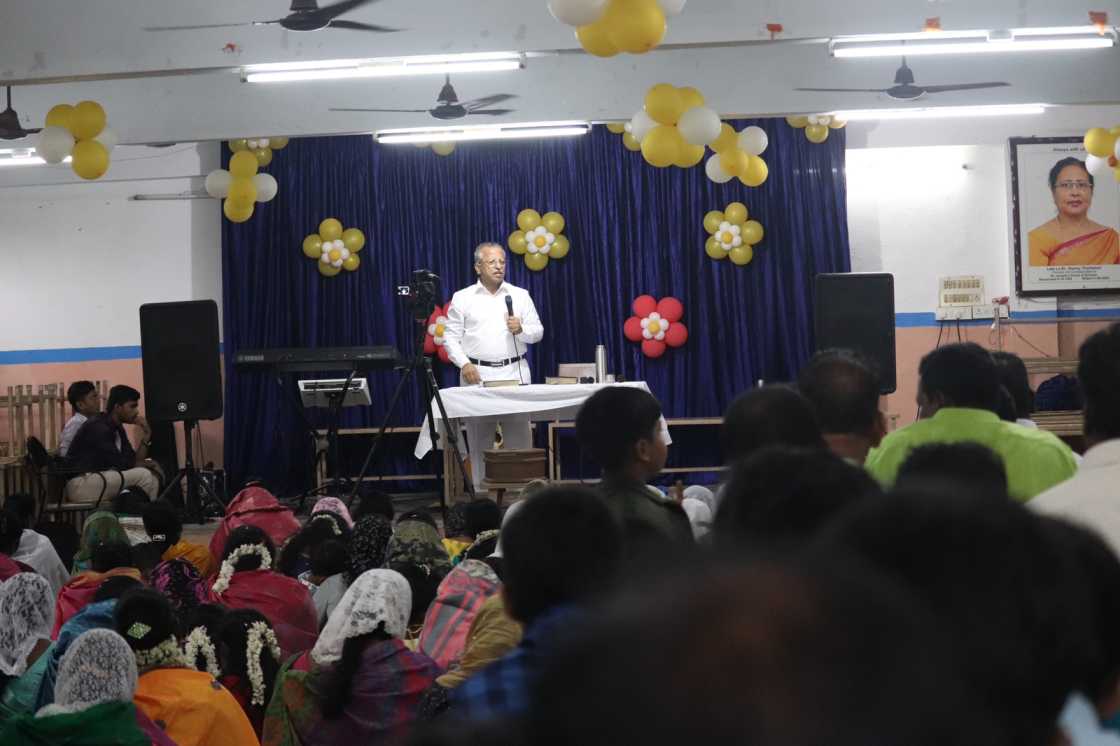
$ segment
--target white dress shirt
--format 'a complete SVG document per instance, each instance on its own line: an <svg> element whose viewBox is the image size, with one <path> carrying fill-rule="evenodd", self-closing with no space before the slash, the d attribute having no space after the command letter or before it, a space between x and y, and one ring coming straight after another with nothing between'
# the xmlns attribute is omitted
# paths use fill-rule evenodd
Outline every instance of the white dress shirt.
<svg viewBox="0 0 1120 746"><path fill-rule="evenodd" d="M480 281L474 285L456 292L451 301L444 337L450 361L460 369L470 362L470 358L495 362L525 354L527 346L543 339L544 328L529 293L525 290L504 282L495 293L490 293ZM517 347L506 325L507 317L506 296L513 299L513 315L521 318L522 332L516 337ZM480 372L486 373L486 366L480 366Z"/></svg>
<svg viewBox="0 0 1120 746"><path fill-rule="evenodd" d="M1045 491L1027 503L1029 507L1041 513L1065 518L1094 530L1106 540L1116 553L1120 556L1120 438L1099 443L1086 453L1078 471L1072 478Z"/></svg>
<svg viewBox="0 0 1120 746"><path fill-rule="evenodd" d="M66 457L70 445L79 430L88 419L86 415L79 413L75 413L65 424L60 437L59 448L59 455Z"/></svg>

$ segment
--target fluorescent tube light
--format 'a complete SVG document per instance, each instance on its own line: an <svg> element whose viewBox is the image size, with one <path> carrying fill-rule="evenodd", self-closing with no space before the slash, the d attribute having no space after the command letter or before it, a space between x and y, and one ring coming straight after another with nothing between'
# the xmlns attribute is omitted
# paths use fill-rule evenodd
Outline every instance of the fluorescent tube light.
<svg viewBox="0 0 1120 746"><path fill-rule="evenodd" d="M537 139L586 135L590 130L591 126L587 121L563 121L530 122L499 125L481 125L434 128L412 128L379 130L374 136L379 144L403 144L518 139Z"/></svg>
<svg viewBox="0 0 1120 746"><path fill-rule="evenodd" d="M26 149L0 149L0 167L27 166L47 165L45 161L36 155L33 149L28 148ZM63 163L67 163L71 162L72 158L68 156L64 159Z"/></svg>
<svg viewBox="0 0 1120 746"><path fill-rule="evenodd" d="M1030 52L1112 48L1117 43L1116 32L1112 28L1103 33L1093 26L1026 28L993 31L973 30L865 35L833 38L830 42L830 53L838 58L883 57Z"/></svg>
<svg viewBox="0 0 1120 746"><path fill-rule="evenodd" d="M1044 104L1014 104L1012 105L960 106L928 107L897 109L872 109L841 111L835 111L832 115L847 122L860 121L981 117L1035 115L1044 113L1046 108Z"/></svg>
<svg viewBox="0 0 1120 746"><path fill-rule="evenodd" d="M346 59L283 63L270 63L246 66L242 71L243 81L252 83L397 77L454 73L507 71L521 69L525 64L524 55L516 52L491 52L444 55L424 55L390 58Z"/></svg>

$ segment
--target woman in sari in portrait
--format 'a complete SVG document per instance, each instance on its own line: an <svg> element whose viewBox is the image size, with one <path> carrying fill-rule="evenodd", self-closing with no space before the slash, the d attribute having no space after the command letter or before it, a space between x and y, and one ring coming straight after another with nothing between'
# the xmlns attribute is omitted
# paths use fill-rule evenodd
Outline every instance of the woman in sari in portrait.
<svg viewBox="0 0 1120 746"><path fill-rule="evenodd" d="M1055 218L1028 232L1030 266L1094 266L1120 263L1120 237L1116 230L1099 224L1089 219L1088 214L1093 199L1094 179L1083 162L1071 156L1057 162L1049 173L1049 183L1058 213Z"/></svg>

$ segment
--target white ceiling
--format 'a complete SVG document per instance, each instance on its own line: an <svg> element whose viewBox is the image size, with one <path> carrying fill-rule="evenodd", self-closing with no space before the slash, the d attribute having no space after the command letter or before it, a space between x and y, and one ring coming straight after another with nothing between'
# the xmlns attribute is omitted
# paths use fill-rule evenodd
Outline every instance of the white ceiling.
<svg viewBox="0 0 1120 746"><path fill-rule="evenodd" d="M331 106L423 107L432 105L442 80L433 77L263 85L241 83L238 74L228 73L34 85L34 81L68 76L236 66L262 62L494 50L545 51L577 49L571 30L552 19L543 0L381 0L345 16L350 19L408 29L391 35L330 29L301 35L270 26L147 33L143 26L215 23L277 18L287 13L287 0L242 0L226 3L141 0L0 0L0 81L24 81L14 92L14 104L29 126L41 126L45 111L55 104L90 98L103 102L124 143L182 142L265 134L330 134L436 123L425 114L345 114L326 111ZM517 94L509 121L573 118L616 119L629 117L640 106L645 89L659 81L698 86L724 115L758 115L897 105L873 94L814 94L792 91L797 86L885 87L891 83L898 60L833 60L821 39L830 35L916 30L927 16L940 16L945 29L1085 24L1088 10L1109 10L1114 24L1120 20L1120 0L1093 0L1090 7L1066 0L880 0L691 0L682 15L671 19L666 45L763 41L767 22L782 22L787 43L659 50L644 56L621 55L609 61L571 53L530 58L525 71L459 75L453 80L462 99L500 92ZM938 95L929 102L943 104L1038 102L1069 104L1120 103L1120 50L1090 52L910 60L920 84L1005 80L1011 88Z"/></svg>

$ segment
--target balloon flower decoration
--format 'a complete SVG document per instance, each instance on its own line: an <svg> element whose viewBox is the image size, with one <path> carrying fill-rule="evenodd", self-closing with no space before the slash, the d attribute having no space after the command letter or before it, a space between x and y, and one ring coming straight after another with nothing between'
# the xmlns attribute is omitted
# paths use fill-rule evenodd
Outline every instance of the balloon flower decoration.
<svg viewBox="0 0 1120 746"><path fill-rule="evenodd" d="M247 150L254 155L260 167L267 167L273 159L273 152L284 148L289 142L289 137L260 137L256 138L242 138L229 141L229 150L233 153Z"/></svg>
<svg viewBox="0 0 1120 746"><path fill-rule="evenodd" d="M598 57L611 57L623 52L634 54L646 53L660 44L667 30L666 16L675 16L682 12L687 0L548 0L550 13L560 22L576 28L576 36L585 51Z"/></svg>
<svg viewBox="0 0 1120 746"><path fill-rule="evenodd" d="M755 126L749 126L737 133L728 123L723 123L719 135L710 145L715 154L708 159L705 165L705 172L709 179L716 183L725 183L736 177L747 187L760 187L768 177L769 171L767 163L760 157L768 146L768 136L762 128Z"/></svg>
<svg viewBox="0 0 1120 746"><path fill-rule="evenodd" d="M437 306L428 319L427 333L424 342L424 353L429 356L434 354L438 356L439 360L445 363L450 362L444 336L448 319L447 318L450 308L450 302L441 307Z"/></svg>
<svg viewBox="0 0 1120 746"><path fill-rule="evenodd" d="M696 89L691 87L678 88L669 84L663 83L654 86L647 92L643 108L635 114L629 123L624 124L623 143L629 150L641 152L645 161L654 167L663 168L671 166L689 168L703 161L705 146L715 142L722 132L718 114L705 106L704 96Z"/></svg>
<svg viewBox="0 0 1120 746"><path fill-rule="evenodd" d="M306 257L317 260L319 272L326 277L336 276L344 269L350 272L356 271L360 265L359 253L365 245L365 237L362 231L356 228L343 229L342 223L334 218L326 218L319 224L318 231L305 237L302 248Z"/></svg>
<svg viewBox="0 0 1120 746"><path fill-rule="evenodd" d="M1101 128L1093 128L1087 131L1084 137L1084 146L1089 155L1086 159L1086 169L1095 177L1102 177L1112 168L1115 180L1120 182L1120 126L1109 129Z"/></svg>
<svg viewBox="0 0 1120 746"><path fill-rule="evenodd" d="M748 264L752 261L754 254L754 246L763 239L764 233L762 225L757 220L749 220L747 206L739 202L731 202L722 212L713 210L706 214L703 222L705 230L710 234L705 247L706 254L713 259L720 260L730 257L732 263L741 266Z"/></svg>
<svg viewBox="0 0 1120 746"><path fill-rule="evenodd" d="M211 197L224 200L223 211L227 219L235 223L243 223L251 218L257 202L268 202L277 195L278 185L274 177L265 173L258 173L259 164L258 157L248 150L241 150L233 153L229 161L229 170L217 169L208 174L205 181L205 189Z"/></svg>
<svg viewBox="0 0 1120 746"><path fill-rule="evenodd" d="M71 167L75 174L86 180L96 180L106 173L110 164L109 154L118 142L117 134L106 126L106 114L101 105L93 101L82 101L76 105L60 104L51 108L47 114L44 127L39 135L36 147L37 155L49 164L58 164L71 157Z"/></svg>
<svg viewBox="0 0 1120 746"><path fill-rule="evenodd" d="M424 149L429 148L438 155L446 157L455 152L456 144L453 140L446 142L422 142L414 143L414 146L419 149Z"/></svg>
<svg viewBox="0 0 1120 746"><path fill-rule="evenodd" d="M649 295L641 295L633 301L632 308L634 315L625 322L624 334L629 341L641 343L642 354L650 358L660 358L668 347L681 347L688 339L688 330L680 321L683 315L683 305L677 298L665 297L659 301Z"/></svg>
<svg viewBox="0 0 1120 746"><path fill-rule="evenodd" d="M794 128L803 129L806 137L811 143L818 144L825 142L828 138L830 130L840 129L846 126L846 122L834 116L826 114L815 114L806 116L790 116L786 118L788 124Z"/></svg>
<svg viewBox="0 0 1120 746"><path fill-rule="evenodd" d="M559 212L547 212L542 216L534 209L524 209L516 216L519 229L509 236L507 244L514 254L523 255L526 266L532 271L542 271L548 264L550 259L560 259L567 255L570 249L570 243L566 236L561 235L566 222Z"/></svg>

